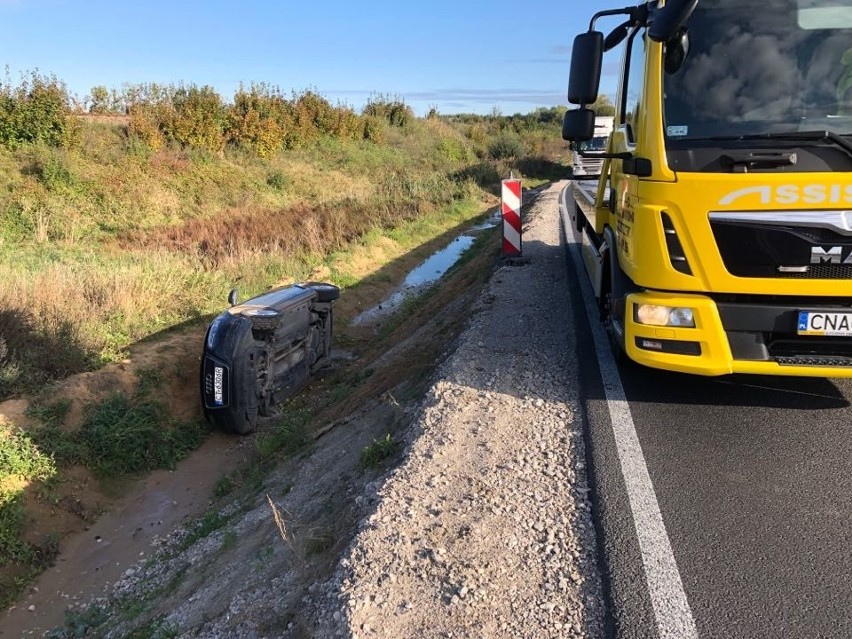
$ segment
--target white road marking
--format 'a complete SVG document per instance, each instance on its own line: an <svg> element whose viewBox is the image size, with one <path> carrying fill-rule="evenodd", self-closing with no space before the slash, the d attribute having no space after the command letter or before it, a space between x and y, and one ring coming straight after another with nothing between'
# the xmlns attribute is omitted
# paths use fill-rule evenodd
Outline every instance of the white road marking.
<svg viewBox="0 0 852 639"><path fill-rule="evenodd" d="M660 639L697 639L698 634L662 517L657 499L643 455L617 366L610 350L607 335L599 320L590 282L583 275L585 269L576 243L570 241L571 220L567 213L565 188L560 198L560 212L568 246L580 282L606 396L619 459L637 535L651 601Z"/></svg>

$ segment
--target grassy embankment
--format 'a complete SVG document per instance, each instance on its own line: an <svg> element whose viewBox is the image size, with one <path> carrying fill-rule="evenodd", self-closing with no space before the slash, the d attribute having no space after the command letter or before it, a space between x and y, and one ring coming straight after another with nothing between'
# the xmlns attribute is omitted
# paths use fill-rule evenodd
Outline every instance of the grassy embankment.
<svg viewBox="0 0 852 639"><path fill-rule="evenodd" d="M30 418L42 426L25 431L13 423L0 424L0 606L54 557L59 541L47 530L37 539L23 535L26 488L39 499L55 500L63 469L78 464L100 478L171 466L205 437L201 425L176 423L155 399L160 373L148 370L132 394L114 394L88 408L76 429L63 428L68 403L49 401L51 382L123 359L132 344L182 325L202 325L222 309L227 291L237 284L245 297L282 283L318 276L352 289L373 267L353 263L351 256L369 245L382 245L381 259L392 259L480 214L510 169L536 183L559 176L556 116L551 110L523 118L480 117L418 118L401 102L377 99L359 115L309 92L286 99L265 86L238 93L230 105L205 88L158 88L125 101L131 117L87 119L71 112L60 82L36 76L20 87L0 86L0 384L0 400L21 395L41 395L31 406Z"/></svg>

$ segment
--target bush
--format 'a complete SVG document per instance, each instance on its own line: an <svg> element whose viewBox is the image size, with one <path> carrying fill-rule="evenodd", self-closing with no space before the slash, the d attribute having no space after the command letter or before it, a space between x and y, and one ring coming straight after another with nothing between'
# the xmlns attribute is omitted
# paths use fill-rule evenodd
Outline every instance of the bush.
<svg viewBox="0 0 852 639"><path fill-rule="evenodd" d="M156 105L142 104L137 104L129 107L130 119L128 127L128 134L132 137L139 140L153 151L158 151L165 145L165 137L160 128L161 119Z"/></svg>
<svg viewBox="0 0 852 639"><path fill-rule="evenodd" d="M387 141L387 122L378 116L371 116L369 115L363 118L363 139L376 144L385 144Z"/></svg>
<svg viewBox="0 0 852 639"><path fill-rule="evenodd" d="M334 130L335 115L333 106L324 98L312 91L307 91L299 95L294 95L292 106L294 125L293 129L287 132L287 148L297 148L303 146L307 143L317 139L322 134L331 134Z"/></svg>
<svg viewBox="0 0 852 639"><path fill-rule="evenodd" d="M247 90L241 87L234 96L234 104L228 109L227 120L227 139L229 143L252 152L262 158L269 158L283 147L286 130L292 128L293 118L290 105L278 90L263 84L253 85Z"/></svg>
<svg viewBox="0 0 852 639"><path fill-rule="evenodd" d="M281 171L274 171L269 173L266 180L268 186L278 191L283 191L286 189L290 182L287 176Z"/></svg>
<svg viewBox="0 0 852 639"><path fill-rule="evenodd" d="M514 158L523 154L523 146L520 138L517 134L506 132L501 132L490 141L488 145L488 154L491 159L499 159Z"/></svg>
<svg viewBox="0 0 852 639"><path fill-rule="evenodd" d="M68 167L62 151L41 147L35 147L30 172L51 192L66 192L77 184L77 179Z"/></svg>
<svg viewBox="0 0 852 639"><path fill-rule="evenodd" d="M390 99L384 96L378 96L369 100L364 108L363 112L365 116L374 116L385 120L392 126L403 128L410 125L414 121L415 117L411 108L401 99Z"/></svg>
<svg viewBox="0 0 852 639"><path fill-rule="evenodd" d="M71 112L69 96L65 85L53 76L42 76L33 71L28 78L24 78L17 87L13 87L8 79L0 84L0 143L13 149L25 143L40 143L52 146L72 146L79 143L81 135L81 125Z"/></svg>
<svg viewBox="0 0 852 639"><path fill-rule="evenodd" d="M213 152L219 151L223 148L226 117L225 108L220 96L210 86L198 87L191 84L188 88L180 87L173 93L171 118L164 122L166 139L172 140L185 147Z"/></svg>

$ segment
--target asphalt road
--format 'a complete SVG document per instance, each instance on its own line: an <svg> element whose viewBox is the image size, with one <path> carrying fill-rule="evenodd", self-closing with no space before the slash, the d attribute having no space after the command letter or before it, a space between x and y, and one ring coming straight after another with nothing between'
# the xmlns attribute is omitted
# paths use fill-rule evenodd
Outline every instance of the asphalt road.
<svg viewBox="0 0 852 639"><path fill-rule="evenodd" d="M701 378L652 370L632 365L617 368L609 356L598 321L590 321L591 289L571 242L569 223L567 267L572 273L572 294L587 421L587 443L593 480L593 499L610 606L608 634L620 638L850 638L852 630L852 380L740 376Z"/></svg>

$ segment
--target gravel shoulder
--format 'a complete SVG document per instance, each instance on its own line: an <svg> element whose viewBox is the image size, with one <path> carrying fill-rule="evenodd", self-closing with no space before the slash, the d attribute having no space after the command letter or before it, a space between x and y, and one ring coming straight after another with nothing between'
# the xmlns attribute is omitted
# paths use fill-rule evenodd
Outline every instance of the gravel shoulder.
<svg viewBox="0 0 852 639"><path fill-rule="evenodd" d="M407 436L409 445L404 460L377 490L373 510L362 519L360 531L342 561L333 581L326 585L326 602L317 612L317 636L380 637L600 637L603 632L603 606L586 476L574 342L564 249L561 244L557 200L562 183L548 188L525 214L524 253L530 263L497 269L453 355L443 366Z"/></svg>

